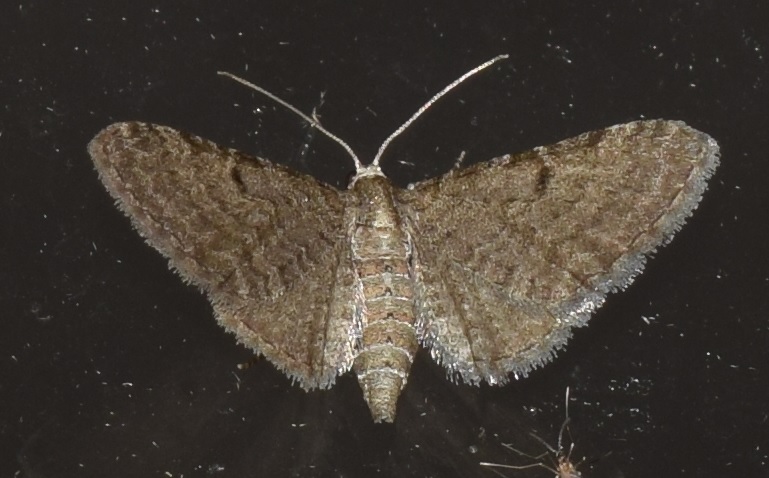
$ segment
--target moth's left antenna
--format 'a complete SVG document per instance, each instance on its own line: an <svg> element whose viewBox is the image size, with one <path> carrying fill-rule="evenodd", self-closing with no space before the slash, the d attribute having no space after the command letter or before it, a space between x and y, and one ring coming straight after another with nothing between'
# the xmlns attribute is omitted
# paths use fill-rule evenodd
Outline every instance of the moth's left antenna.
<svg viewBox="0 0 769 478"><path fill-rule="evenodd" d="M346 150L353 160L355 165L356 171L361 171L363 168L362 164L357 156L348 144L321 126L317 120L307 115L289 103L269 91L231 73L222 71L217 71L219 75L228 77L264 95L288 109L306 121L319 131L342 146Z"/></svg>

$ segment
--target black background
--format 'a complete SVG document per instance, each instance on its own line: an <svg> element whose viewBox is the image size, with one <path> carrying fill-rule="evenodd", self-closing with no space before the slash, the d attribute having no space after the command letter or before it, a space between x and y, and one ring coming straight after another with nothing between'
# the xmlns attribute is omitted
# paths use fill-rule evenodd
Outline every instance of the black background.
<svg viewBox="0 0 769 478"><path fill-rule="evenodd" d="M584 476L769 476L769 334L767 236L769 6L764 2L679 1L383 2L131 1L3 2L0 14L0 305L0 476L49 477L133 477L390 476L417 477L496 476L478 462L531 463L501 446L505 442L536 455L544 449L529 431L554 444L564 415L564 391L571 387L571 429ZM382 140L434 93L469 69L502 52L511 57L452 92L391 146L383 161L384 170L400 185L447 171L462 150L471 163L639 118L681 119L715 137L722 147L722 162L695 216L628 291L613 296L553 363L503 388L453 385L425 353L418 355L394 425L373 425L354 377L345 375L331 391L304 393L264 361L244 373L234 367L251 355L215 324L207 299L168 270L162 257L143 243L103 189L84 148L96 132L113 121L142 120L165 124L280 162L343 188L353 168L343 150L281 107L216 73L221 69L245 76L308 112L317 106L323 123L369 161ZM525 471L499 470L507 476L552 476L536 467Z"/></svg>

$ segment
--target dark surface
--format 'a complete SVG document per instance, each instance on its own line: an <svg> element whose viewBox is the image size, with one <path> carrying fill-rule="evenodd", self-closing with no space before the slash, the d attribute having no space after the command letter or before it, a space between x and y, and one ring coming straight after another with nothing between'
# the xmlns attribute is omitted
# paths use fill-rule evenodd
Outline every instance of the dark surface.
<svg viewBox="0 0 769 478"><path fill-rule="evenodd" d="M0 476L204 476L227 477L262 476L496 476L477 462L528 463L499 443L538 454L543 447L527 434L533 431L553 444L564 416L563 394L571 386L571 427L585 476L769 476L769 324L769 266L766 237L769 124L767 8L766 2L558 2L505 2L505 7L476 7L474 2L315 2L283 8L276 2L136 2L6 2L0 9L0 179L0 315ZM554 363L504 388L455 386L425 354L418 356L394 425L373 425L354 378L346 376L330 391L305 394L264 361L244 373L234 367L250 355L216 325L204 296L182 283L132 229L100 184L84 147L98 130L116 120L140 120L166 124L285 164L341 187L353 168L346 154L292 115L215 72L229 70L268 88L307 112L324 100L318 111L325 126L349 142L362 158L372 158L380 142L435 92L473 66L503 52L512 58L454 91L391 146L383 167L400 184L445 172L464 149L470 162L553 142L586 131L644 117L681 119L719 140L723 161L694 217L627 292L613 296ZM551 476L546 470L533 469L505 476Z"/></svg>

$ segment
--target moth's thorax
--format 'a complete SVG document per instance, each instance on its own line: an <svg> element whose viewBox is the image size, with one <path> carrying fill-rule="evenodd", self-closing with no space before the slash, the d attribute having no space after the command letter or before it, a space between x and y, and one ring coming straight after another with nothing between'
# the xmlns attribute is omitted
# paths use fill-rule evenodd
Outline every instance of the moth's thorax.
<svg viewBox="0 0 769 478"><path fill-rule="evenodd" d="M357 180L352 189L355 200L355 218L351 230L352 259L356 282L355 327L360 334L355 343L356 357L353 365L374 419L378 421L390 421L394 420L397 397L404 386L418 343L414 326L415 318L413 306L414 290L409 266L411 257L410 240L394 202L392 185L385 177L367 177Z"/></svg>

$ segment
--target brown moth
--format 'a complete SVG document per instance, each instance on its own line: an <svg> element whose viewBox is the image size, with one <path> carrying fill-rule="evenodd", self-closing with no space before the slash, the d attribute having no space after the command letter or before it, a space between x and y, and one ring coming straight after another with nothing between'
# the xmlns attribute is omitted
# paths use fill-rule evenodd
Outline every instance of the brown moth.
<svg viewBox="0 0 769 478"><path fill-rule="evenodd" d="M571 335L570 328L584 325L609 292L626 287L643 268L646 255L671 239L698 203L719 158L717 143L705 134L676 121L650 120L618 125L517 154L503 156L399 189L381 171L379 161L388 144L440 97L468 77L507 56L499 56L475 68L439 92L383 143L372 163L364 167L347 144L286 102L247 81L222 73L272 98L342 145L354 160L356 172L345 192L266 160L241 153L168 127L136 122L112 124L90 141L89 152L106 187L146 240L168 258L171 267L207 293L220 324L306 389L331 387L338 375L354 369L375 421L394 421L397 399L404 387L419 344L430 349L432 357L465 382L501 384L551 360Z"/></svg>

